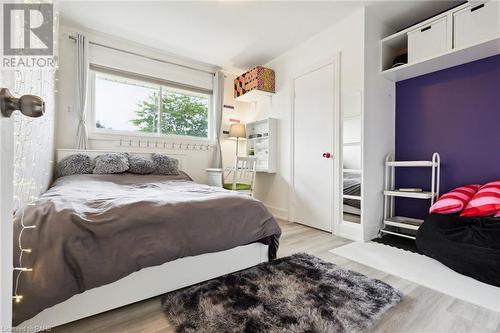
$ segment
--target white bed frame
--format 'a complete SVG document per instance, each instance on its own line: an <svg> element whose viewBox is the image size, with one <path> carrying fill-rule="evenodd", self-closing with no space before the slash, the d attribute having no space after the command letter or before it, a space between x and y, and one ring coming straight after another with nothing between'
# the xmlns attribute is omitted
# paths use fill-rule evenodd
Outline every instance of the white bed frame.
<svg viewBox="0 0 500 333"><path fill-rule="evenodd" d="M70 299L46 309L34 317L20 324L17 328L24 332L37 332L127 305L214 278L254 266L268 260L268 246L260 243L253 243L224 251L209 253L178 259L159 266L145 268L131 274L115 282L74 295ZM71 154L79 152L85 153L91 156L95 156L110 151L93 151L57 150L57 161ZM150 154L147 152L130 152L139 155ZM183 155L174 153L169 155L180 157Z"/></svg>
<svg viewBox="0 0 500 333"><path fill-rule="evenodd" d="M133 273L115 282L103 286L88 290L81 294L76 295L63 302L44 310L34 317L20 324L17 328L22 328L21 332L27 332L38 331L57 326L107 311L169 292L217 277L251 267L268 260L268 246L260 243L253 243L248 245L237 247L229 250L178 259L159 266L149 267Z"/></svg>

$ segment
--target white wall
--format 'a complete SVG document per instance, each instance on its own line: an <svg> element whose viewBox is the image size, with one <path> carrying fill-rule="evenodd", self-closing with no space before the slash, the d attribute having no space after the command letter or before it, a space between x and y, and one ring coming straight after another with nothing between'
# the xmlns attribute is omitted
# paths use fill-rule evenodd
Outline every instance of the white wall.
<svg viewBox="0 0 500 333"><path fill-rule="evenodd" d="M75 42L67 37L79 33L85 34L91 42L96 42L155 58L195 67L200 69L212 71L217 69L213 66L187 61L145 46L134 43L98 32L65 25L60 27L59 42L60 47L59 52L60 61L58 75L58 96L56 148L76 148L76 135L78 124L77 114L74 108L76 87L75 82ZM199 151L185 150L181 152L186 154L183 166L184 170L197 182L204 183L207 179L205 169L211 166L214 151ZM118 149L119 145L116 140L123 139L137 139L137 137L123 136L115 137L91 135L89 142L90 149L107 150ZM170 142L183 143L214 143L207 140L203 141L177 140L160 140ZM161 66L170 66L157 61L158 71L163 73ZM152 61L144 59L145 63Z"/></svg>
<svg viewBox="0 0 500 333"><path fill-rule="evenodd" d="M292 79L312 66L326 61L332 58L336 52L341 52L341 94L350 92L355 93L363 90L363 73L364 59L363 55L364 9L360 9L346 18L269 62L265 66L274 69L276 73L276 84L277 90L270 103L258 105L256 119L274 117L279 119L278 131L279 141L278 148L279 152L277 174L267 174L259 173L257 177L255 196L264 202L276 216L288 218L290 185L291 179L291 139Z"/></svg>
<svg viewBox="0 0 500 333"><path fill-rule="evenodd" d="M395 136L395 83L387 80L380 75L380 40L394 31L384 24L371 13L368 7L365 13L365 22L364 73L364 121L363 144L363 198L362 202L363 208L363 239L367 240L375 238L381 226L383 215L383 187L384 161L386 154L394 154Z"/></svg>

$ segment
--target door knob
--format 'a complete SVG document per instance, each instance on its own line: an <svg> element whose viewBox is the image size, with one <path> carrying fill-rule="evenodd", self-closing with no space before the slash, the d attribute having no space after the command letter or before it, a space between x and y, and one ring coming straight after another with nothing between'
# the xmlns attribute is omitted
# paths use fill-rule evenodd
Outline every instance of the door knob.
<svg viewBox="0 0 500 333"><path fill-rule="evenodd" d="M12 113L16 110L20 110L23 115L34 118L39 117L43 115L45 111L45 102L40 97L32 95L24 95L19 98L14 97L7 88L2 88L0 91L0 109L2 114L6 117L10 117Z"/></svg>
<svg viewBox="0 0 500 333"><path fill-rule="evenodd" d="M323 153L323 157L326 158L330 158L334 155L330 154L332 153L327 152Z"/></svg>

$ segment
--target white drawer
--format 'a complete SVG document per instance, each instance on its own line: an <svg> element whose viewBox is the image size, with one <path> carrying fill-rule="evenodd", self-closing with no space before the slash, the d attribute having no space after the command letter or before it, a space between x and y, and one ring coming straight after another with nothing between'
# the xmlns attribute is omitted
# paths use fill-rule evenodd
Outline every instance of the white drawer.
<svg viewBox="0 0 500 333"><path fill-rule="evenodd" d="M409 32L408 33L408 64L414 63L422 59L428 58L444 52L447 50L447 21L446 17L444 17Z"/></svg>
<svg viewBox="0 0 500 333"><path fill-rule="evenodd" d="M454 48L459 48L491 39L496 37L500 37L500 2L496 1L492 1L481 4L473 4L453 14L454 36Z"/></svg>

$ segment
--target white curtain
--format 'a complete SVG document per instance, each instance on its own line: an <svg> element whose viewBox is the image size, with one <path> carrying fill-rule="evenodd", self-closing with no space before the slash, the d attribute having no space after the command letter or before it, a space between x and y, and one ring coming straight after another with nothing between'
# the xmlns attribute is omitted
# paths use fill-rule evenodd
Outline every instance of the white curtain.
<svg viewBox="0 0 500 333"><path fill-rule="evenodd" d="M76 101L75 106L79 121L76 140L76 149L87 149L88 141L88 135L86 123L86 113L87 91L87 87L89 68L89 46L87 38L83 35L77 33L76 40L76 89L77 87L76 96Z"/></svg>
<svg viewBox="0 0 500 333"><path fill-rule="evenodd" d="M220 70L215 73L213 90L214 94L214 114L215 124L216 146L214 150L214 154L212 164L212 168L222 168L222 162L221 141L220 143L221 135L221 131L223 114L224 84L224 74Z"/></svg>

